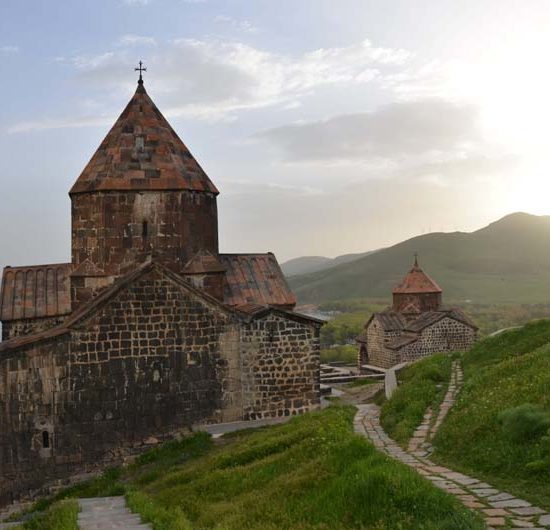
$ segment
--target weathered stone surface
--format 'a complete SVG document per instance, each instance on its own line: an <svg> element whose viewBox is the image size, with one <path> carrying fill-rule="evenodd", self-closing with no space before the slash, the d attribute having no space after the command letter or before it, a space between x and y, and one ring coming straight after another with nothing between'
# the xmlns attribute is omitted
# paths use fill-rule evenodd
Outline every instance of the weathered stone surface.
<svg viewBox="0 0 550 530"><path fill-rule="evenodd" d="M6 341L0 344L0 506L22 497L29 498L51 480L57 488L59 478L95 471L105 465L130 461L137 454L196 425L250 419L286 418L319 406L319 321L292 313L296 301L273 254L218 254L217 190L141 87L108 135L70 193L72 204L72 263L7 270L2 286L0 310Z"/></svg>
<svg viewBox="0 0 550 530"><path fill-rule="evenodd" d="M201 297L183 283L177 283L153 266L150 271L120 291L61 339L12 351L0 359L0 437L1 461L0 498L7 501L28 489L39 487L46 477L55 478L82 467L93 466L105 460L117 461L122 457L117 451L126 447L137 449L159 443L174 431L196 423L282 417L299 414L319 404L319 328L305 319L291 318L273 311L252 320L243 319L222 306Z"/></svg>
<svg viewBox="0 0 550 530"><path fill-rule="evenodd" d="M442 307L442 290L415 262L413 269L406 275L401 285L393 290L393 306L385 311L373 314L366 324L364 331L357 339L359 344L358 359L359 368L366 364L387 368L405 362L413 361L437 352L465 351L471 347L476 340L477 328L459 308L446 309Z"/></svg>

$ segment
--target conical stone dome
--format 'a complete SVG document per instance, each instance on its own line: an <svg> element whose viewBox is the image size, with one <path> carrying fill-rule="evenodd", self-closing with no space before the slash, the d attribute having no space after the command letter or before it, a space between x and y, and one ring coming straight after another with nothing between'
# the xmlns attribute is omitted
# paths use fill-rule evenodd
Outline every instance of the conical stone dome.
<svg viewBox="0 0 550 530"><path fill-rule="evenodd" d="M434 280L420 268L416 257L412 268L397 287L393 289L393 307L394 311L405 314L416 314L428 311L437 311L441 308L442 302L442 290Z"/></svg>
<svg viewBox="0 0 550 530"><path fill-rule="evenodd" d="M148 95L141 80L134 95L80 175L70 191L70 195L99 191L120 191L187 190L219 194L217 189Z"/></svg>

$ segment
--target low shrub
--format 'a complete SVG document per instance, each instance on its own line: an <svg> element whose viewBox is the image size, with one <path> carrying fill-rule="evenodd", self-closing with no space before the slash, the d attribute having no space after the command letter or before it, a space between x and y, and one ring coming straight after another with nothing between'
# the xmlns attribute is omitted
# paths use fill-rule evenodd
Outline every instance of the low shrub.
<svg viewBox="0 0 550 530"><path fill-rule="evenodd" d="M13 530L78 530L78 525L77 521L79 509L77 500L65 500L56 503L50 507L44 512L38 514L31 519L20 526L14 528Z"/></svg>
<svg viewBox="0 0 550 530"><path fill-rule="evenodd" d="M343 362L350 364L356 363L358 351L357 346L351 345L340 345L336 346L330 347L321 350L321 362L326 363L338 361Z"/></svg>
<svg viewBox="0 0 550 530"><path fill-rule="evenodd" d="M499 416L499 421L502 426L504 433L517 442L531 442L545 434L550 427L550 412L539 405L533 404L524 404L522 405L504 410Z"/></svg>

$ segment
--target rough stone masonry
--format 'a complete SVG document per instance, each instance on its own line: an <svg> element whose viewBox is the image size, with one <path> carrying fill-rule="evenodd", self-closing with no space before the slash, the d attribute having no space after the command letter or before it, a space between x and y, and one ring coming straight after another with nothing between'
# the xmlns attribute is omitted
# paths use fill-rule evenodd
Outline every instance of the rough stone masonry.
<svg viewBox="0 0 550 530"><path fill-rule="evenodd" d="M48 481L120 461L127 455L199 423L280 417L303 413L319 406L319 320L293 312L296 302L273 254L219 254L216 188L146 93L141 79L136 92L70 191L72 206L72 259L70 263L6 268L3 273L0 303L4 342L0 343L0 506L27 495Z"/></svg>

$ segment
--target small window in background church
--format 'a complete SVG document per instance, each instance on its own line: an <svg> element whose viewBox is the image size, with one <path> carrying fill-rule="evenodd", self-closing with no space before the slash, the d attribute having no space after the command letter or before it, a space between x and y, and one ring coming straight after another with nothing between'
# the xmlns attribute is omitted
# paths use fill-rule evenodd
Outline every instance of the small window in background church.
<svg viewBox="0 0 550 530"><path fill-rule="evenodd" d="M43 431L42 436L42 440L43 448L49 448L50 446L50 441L49 432L47 431Z"/></svg>
<svg viewBox="0 0 550 530"><path fill-rule="evenodd" d="M143 221L142 226L142 236L143 238L147 238L148 236L148 223L147 221Z"/></svg>

